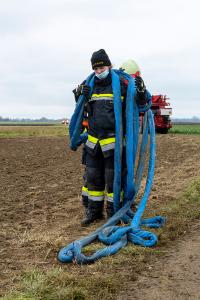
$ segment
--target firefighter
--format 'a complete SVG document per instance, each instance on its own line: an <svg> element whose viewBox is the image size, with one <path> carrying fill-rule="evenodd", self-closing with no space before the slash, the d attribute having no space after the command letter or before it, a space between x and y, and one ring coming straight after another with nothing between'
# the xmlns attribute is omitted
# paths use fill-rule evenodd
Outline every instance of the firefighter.
<svg viewBox="0 0 200 300"><path fill-rule="evenodd" d="M141 71L138 65L134 60L130 59L128 60L123 63L122 64L120 68L118 69L122 70L133 77L134 78L138 77L138 75L141 79L140 74L141 76Z"/></svg>
<svg viewBox="0 0 200 300"><path fill-rule="evenodd" d="M107 199L106 207L107 217L110 218L114 214L113 195L114 167L115 130L115 121L113 97L112 84L112 79L110 71L112 67L111 61L104 49L100 49L92 54L91 61L92 68L95 73L94 87L93 88L92 95L90 95L90 87L85 84L85 81L73 91L76 99L82 94L88 99L85 108L88 118L88 138L85 144L85 148L87 153L86 158L86 178L87 184L82 194L83 206L85 206L85 217L81 223L84 226L88 225L97 220L100 220L104 218L103 212L104 208L104 199ZM146 104L147 98L146 88L142 79L140 76L136 76L135 80L136 90L136 95L135 95L137 104L142 106ZM127 83L121 79L120 79L122 107L124 120L126 100Z"/></svg>

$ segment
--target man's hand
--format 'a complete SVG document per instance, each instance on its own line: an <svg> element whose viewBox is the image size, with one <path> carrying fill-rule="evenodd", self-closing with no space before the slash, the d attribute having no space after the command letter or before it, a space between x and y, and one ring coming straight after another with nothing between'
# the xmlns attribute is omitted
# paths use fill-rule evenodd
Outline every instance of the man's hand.
<svg viewBox="0 0 200 300"><path fill-rule="evenodd" d="M89 97L91 88L90 87L90 86L83 84L81 85L79 85L76 90L77 95L83 95L87 98Z"/></svg>
<svg viewBox="0 0 200 300"><path fill-rule="evenodd" d="M146 89L143 79L139 76L136 76L135 79L135 84L136 88L139 93L144 93Z"/></svg>

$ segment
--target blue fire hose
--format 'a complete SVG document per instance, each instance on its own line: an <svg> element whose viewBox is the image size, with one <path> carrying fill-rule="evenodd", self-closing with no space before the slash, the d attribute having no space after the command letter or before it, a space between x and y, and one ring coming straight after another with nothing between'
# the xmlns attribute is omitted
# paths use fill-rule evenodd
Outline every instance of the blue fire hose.
<svg viewBox="0 0 200 300"><path fill-rule="evenodd" d="M58 256L59 262L68 263L75 261L80 264L92 263L99 259L116 253L130 241L134 244L140 245L146 247L153 247L157 242L157 236L153 233L140 228L143 227L157 228L163 226L165 222L165 218L158 216L147 219L142 219L143 214L148 200L153 181L155 161L155 130L153 114L150 109L151 103L151 97L148 92L149 103L144 107L138 108L138 105L133 101L135 93L135 83L132 77L122 71L116 70L111 70L114 99L116 138L114 160L114 171L115 171L113 188L114 192L114 204L115 214L105 224L89 235L73 242L59 251ZM75 111L72 117L69 130L71 141L71 149L75 151L80 143L81 135L81 127L86 99L82 94L79 98ZM126 134L125 138L126 146L126 159L127 173L122 183L121 169L122 163L122 152L124 140L123 136L122 117L122 110L120 80L121 77L128 81L126 104ZM143 174L147 152L149 152L148 169L145 190L135 213L132 209L139 190ZM83 254L83 248L97 240L107 245L105 247L88 256ZM139 143L139 111L144 111L143 126L143 133L141 143ZM90 86L92 91L94 83L94 72L86 80L86 84ZM119 202L122 188L124 192L123 202ZM120 220L124 222L126 226L117 226Z"/></svg>

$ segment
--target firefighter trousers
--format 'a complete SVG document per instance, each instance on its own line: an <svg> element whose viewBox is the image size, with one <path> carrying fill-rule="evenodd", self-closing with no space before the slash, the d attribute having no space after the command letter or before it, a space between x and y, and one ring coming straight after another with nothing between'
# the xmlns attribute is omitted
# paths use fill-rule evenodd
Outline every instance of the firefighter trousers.
<svg viewBox="0 0 200 300"><path fill-rule="evenodd" d="M82 191L83 198L85 198L85 203L87 196L89 201L93 201L97 204L101 205L104 200L105 196L106 196L108 202L113 202L113 192L114 170L114 152L108 157L104 157L101 147L97 145L97 149L95 149L95 152L91 153L88 150L86 157L86 164L85 177L84 181L85 181Z"/></svg>

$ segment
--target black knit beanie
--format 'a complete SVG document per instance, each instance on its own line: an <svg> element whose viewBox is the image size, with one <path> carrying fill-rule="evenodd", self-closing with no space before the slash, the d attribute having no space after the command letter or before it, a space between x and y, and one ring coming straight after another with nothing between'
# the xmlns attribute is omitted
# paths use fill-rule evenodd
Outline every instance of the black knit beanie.
<svg viewBox="0 0 200 300"><path fill-rule="evenodd" d="M94 69L96 67L107 66L111 66L111 62L109 58L104 49L101 49L97 51L92 54L91 60L92 68Z"/></svg>

